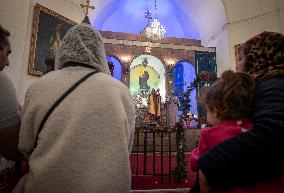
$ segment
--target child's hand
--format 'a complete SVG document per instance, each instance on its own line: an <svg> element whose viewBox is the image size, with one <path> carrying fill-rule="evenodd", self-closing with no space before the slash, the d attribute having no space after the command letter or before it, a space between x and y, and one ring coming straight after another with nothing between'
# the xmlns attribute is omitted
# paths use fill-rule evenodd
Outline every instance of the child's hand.
<svg viewBox="0 0 284 193"><path fill-rule="evenodd" d="M248 131L250 129L245 128L241 128L241 133L244 133ZM241 126L243 123L243 121L239 120L238 122L237 120L237 125Z"/></svg>
<svg viewBox="0 0 284 193"><path fill-rule="evenodd" d="M241 128L241 133L244 133L248 131L250 129L245 128Z"/></svg>

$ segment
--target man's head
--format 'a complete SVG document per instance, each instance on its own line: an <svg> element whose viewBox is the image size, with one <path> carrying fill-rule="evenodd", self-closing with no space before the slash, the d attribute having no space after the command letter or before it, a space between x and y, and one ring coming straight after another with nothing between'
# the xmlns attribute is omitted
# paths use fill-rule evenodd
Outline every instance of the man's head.
<svg viewBox="0 0 284 193"><path fill-rule="evenodd" d="M5 29L0 25L0 71L2 71L5 67L9 65L9 61L8 57L11 52L11 47L10 42L8 36L9 38L10 34L9 31Z"/></svg>

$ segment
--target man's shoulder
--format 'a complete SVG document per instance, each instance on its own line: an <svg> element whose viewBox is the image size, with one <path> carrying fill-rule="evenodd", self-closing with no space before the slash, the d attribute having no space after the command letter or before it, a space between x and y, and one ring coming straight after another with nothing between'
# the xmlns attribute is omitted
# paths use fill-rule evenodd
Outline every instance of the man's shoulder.
<svg viewBox="0 0 284 193"><path fill-rule="evenodd" d="M6 73L1 71L0 74L0 84L3 85L12 84L11 80Z"/></svg>
<svg viewBox="0 0 284 193"><path fill-rule="evenodd" d="M0 91L1 95L6 95L10 96L11 95L15 95L16 97L16 93L15 88L11 80L4 72L0 72Z"/></svg>

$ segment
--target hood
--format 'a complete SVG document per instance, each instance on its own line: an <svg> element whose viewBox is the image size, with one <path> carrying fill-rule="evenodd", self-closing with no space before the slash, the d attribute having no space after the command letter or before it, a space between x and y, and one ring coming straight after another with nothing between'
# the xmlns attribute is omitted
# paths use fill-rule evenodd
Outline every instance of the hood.
<svg viewBox="0 0 284 193"><path fill-rule="evenodd" d="M90 65L94 67L98 72L103 72L107 74L110 74L109 68L107 63L106 58L105 50L101 35L98 31L91 26L87 24L82 23L73 27L68 30L66 34L62 40L61 45L55 59L55 69L60 69L65 63L70 62L75 62Z"/></svg>

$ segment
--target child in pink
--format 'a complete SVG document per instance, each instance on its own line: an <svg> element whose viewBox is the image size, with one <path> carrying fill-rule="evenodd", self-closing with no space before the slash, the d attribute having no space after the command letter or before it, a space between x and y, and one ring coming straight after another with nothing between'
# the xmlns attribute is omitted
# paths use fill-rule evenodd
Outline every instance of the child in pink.
<svg viewBox="0 0 284 193"><path fill-rule="evenodd" d="M243 132L252 127L252 123L250 120L252 112L253 102L253 96L255 85L253 79L248 74L230 71L225 71L221 76L221 78L214 83L207 91L204 98L204 103L207 110L207 117L208 123L213 126L201 129L198 147L193 150L190 159L190 166L192 170L197 172L199 170L198 161L202 154L214 146L232 137L239 135ZM284 178L278 178L273 180L253 185L238 187L220 191L214 189L214 192L223 193L277 193L284 192Z"/></svg>

